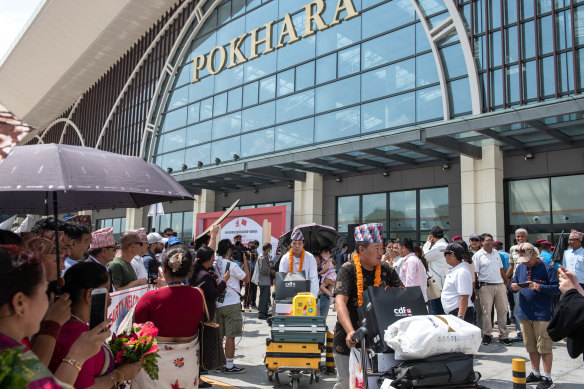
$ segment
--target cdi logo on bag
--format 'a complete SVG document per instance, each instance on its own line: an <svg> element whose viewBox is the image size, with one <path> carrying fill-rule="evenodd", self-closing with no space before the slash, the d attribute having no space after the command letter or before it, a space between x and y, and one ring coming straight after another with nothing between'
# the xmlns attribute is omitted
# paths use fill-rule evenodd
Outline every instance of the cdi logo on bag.
<svg viewBox="0 0 584 389"><path fill-rule="evenodd" d="M398 308L394 309L394 313L396 317L401 317L412 316L412 312L410 308L402 307L400 308Z"/></svg>
<svg viewBox="0 0 584 389"><path fill-rule="evenodd" d="M286 284L285 282L285 287L296 287L296 283L294 282L287 282Z"/></svg>

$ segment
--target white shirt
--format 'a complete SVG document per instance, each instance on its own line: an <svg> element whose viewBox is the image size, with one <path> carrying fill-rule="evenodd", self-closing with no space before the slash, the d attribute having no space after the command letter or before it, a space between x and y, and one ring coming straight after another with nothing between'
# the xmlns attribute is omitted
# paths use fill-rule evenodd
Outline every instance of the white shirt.
<svg viewBox="0 0 584 389"><path fill-rule="evenodd" d="M131 264L136 274L137 279L148 278L148 275L146 269L142 260L141 256L136 256L132 259Z"/></svg>
<svg viewBox="0 0 584 389"><path fill-rule="evenodd" d="M441 301L445 312L448 313L460 307L460 300L462 295L468 295L468 307L472 307L473 305L470 297L473 291L471 272L465 262L461 262L459 265L449 270L446 275L441 295Z"/></svg>
<svg viewBox="0 0 584 389"><path fill-rule="evenodd" d="M448 243L443 237L432 245L428 240L424 245L423 248L424 257L429 265L428 274L433 277L438 287L442 290L445 276L448 271L449 267L445 260L444 253L439 250L446 248Z"/></svg>
<svg viewBox="0 0 584 389"><path fill-rule="evenodd" d="M312 295L317 299L319 290L318 271L316 261L313 255L306 250L304 259L303 268L307 279L310 280L310 291ZM289 254L287 253L281 258L280 262L279 271L288 273L289 269ZM300 264L300 258L295 256L293 258L293 272L297 272Z"/></svg>
<svg viewBox="0 0 584 389"><path fill-rule="evenodd" d="M222 280L226 270L227 263L230 263L229 271L230 273L230 277L226 284L226 291L223 303L217 302L216 304L218 308L221 307L240 303L240 281L246 277L244 270L234 262L227 259L218 257L214 263L215 270L220 280Z"/></svg>
<svg viewBox="0 0 584 389"><path fill-rule="evenodd" d="M473 255L472 261L478 274L478 281L494 284L499 284L503 283L500 270L503 266L498 250L492 249L491 253L487 253L483 248Z"/></svg>

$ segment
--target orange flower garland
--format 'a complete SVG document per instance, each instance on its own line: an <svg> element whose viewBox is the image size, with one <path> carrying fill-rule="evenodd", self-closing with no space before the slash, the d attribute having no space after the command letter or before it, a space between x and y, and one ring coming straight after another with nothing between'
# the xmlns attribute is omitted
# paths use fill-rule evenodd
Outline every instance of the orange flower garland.
<svg viewBox="0 0 584 389"><path fill-rule="evenodd" d="M292 249L290 249L289 252L289 273L292 273L293 271L293 258L294 258ZM297 272L298 272L302 271L305 254L305 249L303 249L301 255L300 259L300 263Z"/></svg>
<svg viewBox="0 0 584 389"><path fill-rule="evenodd" d="M359 254L355 253L352 258L356 268L357 295L358 299L358 306L361 306L363 303L363 299L362 295L363 291L363 277ZM381 280L381 266L380 264L376 266L375 271L374 286L379 287Z"/></svg>

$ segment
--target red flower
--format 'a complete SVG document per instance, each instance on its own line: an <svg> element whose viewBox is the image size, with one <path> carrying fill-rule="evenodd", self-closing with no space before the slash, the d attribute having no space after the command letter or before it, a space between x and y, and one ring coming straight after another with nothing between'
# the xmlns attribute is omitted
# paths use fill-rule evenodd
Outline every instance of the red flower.
<svg viewBox="0 0 584 389"><path fill-rule="evenodd" d="M116 356L116 363L120 364L121 362L122 364L123 351L119 351Z"/></svg>
<svg viewBox="0 0 584 389"><path fill-rule="evenodd" d="M159 350L158 346L154 345L152 345L152 346L148 351L143 354L143 356L153 353L157 352Z"/></svg>
<svg viewBox="0 0 584 389"><path fill-rule="evenodd" d="M155 337L158 335L158 328L151 322L147 322L143 324L142 324L140 329L137 334L138 337L148 336Z"/></svg>
<svg viewBox="0 0 584 389"><path fill-rule="evenodd" d="M175 367L179 367L179 368L184 366L184 358L180 357L182 358L178 358L174 360L174 363Z"/></svg>

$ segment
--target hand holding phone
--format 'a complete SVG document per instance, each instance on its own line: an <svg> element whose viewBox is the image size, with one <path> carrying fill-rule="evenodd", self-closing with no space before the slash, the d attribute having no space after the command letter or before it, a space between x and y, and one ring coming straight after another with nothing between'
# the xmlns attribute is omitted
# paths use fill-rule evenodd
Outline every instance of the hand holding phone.
<svg viewBox="0 0 584 389"><path fill-rule="evenodd" d="M529 288L530 283L528 282L524 282L522 283L518 283L517 285L521 288Z"/></svg>
<svg viewBox="0 0 584 389"><path fill-rule="evenodd" d="M89 328L90 330L94 328L105 321L106 317L107 307L107 290L104 288L97 288L92 290L91 296L90 311L90 315Z"/></svg>

